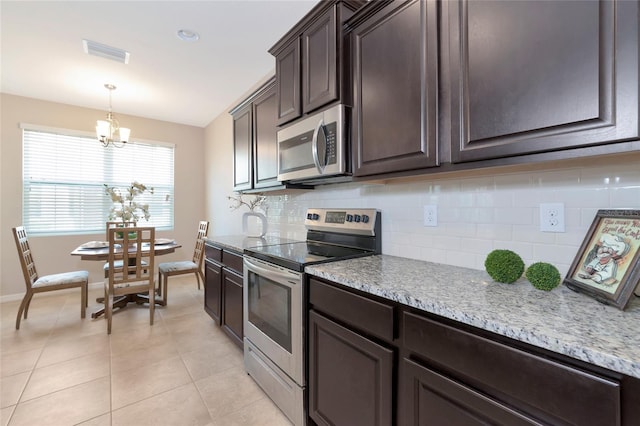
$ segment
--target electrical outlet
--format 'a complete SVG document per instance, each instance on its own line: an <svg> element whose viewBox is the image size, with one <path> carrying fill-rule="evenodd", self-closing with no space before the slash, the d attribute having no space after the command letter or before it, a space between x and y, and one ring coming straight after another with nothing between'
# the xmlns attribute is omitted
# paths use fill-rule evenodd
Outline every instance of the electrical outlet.
<svg viewBox="0 0 640 426"><path fill-rule="evenodd" d="M437 206L435 205L425 205L424 208L424 226L427 227L436 227L437 225Z"/></svg>
<svg viewBox="0 0 640 426"><path fill-rule="evenodd" d="M564 203L542 203L540 206L540 231L545 232L555 232L560 233L565 232L565 226Z"/></svg>

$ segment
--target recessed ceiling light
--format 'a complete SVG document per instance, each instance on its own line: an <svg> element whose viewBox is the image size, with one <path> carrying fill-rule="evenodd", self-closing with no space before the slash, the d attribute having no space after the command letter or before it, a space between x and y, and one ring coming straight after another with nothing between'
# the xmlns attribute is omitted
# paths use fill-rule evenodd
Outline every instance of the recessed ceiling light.
<svg viewBox="0 0 640 426"><path fill-rule="evenodd" d="M185 41L192 42L198 41L200 37L198 33L190 30L182 29L178 31L177 30L177 35L180 39Z"/></svg>

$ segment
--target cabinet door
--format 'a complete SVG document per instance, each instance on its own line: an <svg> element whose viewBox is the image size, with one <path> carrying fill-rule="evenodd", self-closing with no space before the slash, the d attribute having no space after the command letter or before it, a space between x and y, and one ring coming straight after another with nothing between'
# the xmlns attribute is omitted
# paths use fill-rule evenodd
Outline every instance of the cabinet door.
<svg viewBox="0 0 640 426"><path fill-rule="evenodd" d="M338 98L337 75L337 50L336 7L333 6L316 20L302 35L302 73L303 112L308 113Z"/></svg>
<svg viewBox="0 0 640 426"><path fill-rule="evenodd" d="M435 1L412 0L400 3L392 3L381 9L353 30L351 37L354 101L353 113L354 175L361 176L424 168L438 165L436 133L437 128L438 46L437 8Z"/></svg>
<svg viewBox="0 0 640 426"><path fill-rule="evenodd" d="M450 31L450 56L451 128L451 154L453 163L495 158L580 147L638 138L638 1L475 1L460 0L445 3Z"/></svg>
<svg viewBox="0 0 640 426"><path fill-rule="evenodd" d="M214 319L217 324L220 324L221 315L222 275L222 266L207 260L205 263L205 273L204 296L204 310Z"/></svg>
<svg viewBox="0 0 640 426"><path fill-rule="evenodd" d="M296 38L276 56L276 81L277 103L277 124L281 125L294 119L301 116L302 112L301 106L300 83L301 79L300 52L300 39Z"/></svg>
<svg viewBox="0 0 640 426"><path fill-rule="evenodd" d="M317 425L348 426L368 426L391 425L393 421L392 415L393 373L394 355L393 351L377 344L335 323L311 310L309 316L309 415Z"/></svg>
<svg viewBox="0 0 640 426"><path fill-rule="evenodd" d="M261 188L271 186L278 184L277 179L277 124L276 97L275 86L272 84L266 91L256 98L253 104L253 119L254 153L253 188Z"/></svg>
<svg viewBox="0 0 640 426"><path fill-rule="evenodd" d="M234 159L234 191L251 189L252 183L252 114L251 103L236 112L233 116L234 134L233 133Z"/></svg>
<svg viewBox="0 0 640 426"><path fill-rule="evenodd" d="M222 320L221 324L222 328L227 334L239 347L243 348L243 277L227 269L223 269L222 275L223 295L223 303Z"/></svg>
<svg viewBox="0 0 640 426"><path fill-rule="evenodd" d="M408 426L446 425L450 426L497 425L540 425L538 421L528 418L514 410L488 398L481 394L444 376L407 359L403 359L400 367L401 371L399 405L400 424Z"/></svg>

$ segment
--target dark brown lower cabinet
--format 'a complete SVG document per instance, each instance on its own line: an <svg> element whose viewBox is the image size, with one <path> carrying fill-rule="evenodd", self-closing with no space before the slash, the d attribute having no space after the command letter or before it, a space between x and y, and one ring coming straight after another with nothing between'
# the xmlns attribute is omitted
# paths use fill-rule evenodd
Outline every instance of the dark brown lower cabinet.
<svg viewBox="0 0 640 426"><path fill-rule="evenodd" d="M239 346L243 347L243 276L227 269L223 269L222 274L223 296L223 306L221 326L228 336Z"/></svg>
<svg viewBox="0 0 640 426"><path fill-rule="evenodd" d="M311 277L309 281L308 366L309 424L338 426L377 425L419 426L494 425L569 425L636 426L640 417L640 379L622 374L552 352L337 284Z"/></svg>
<svg viewBox="0 0 640 426"><path fill-rule="evenodd" d="M394 351L378 344L342 326L311 310L309 317L309 415L317 425L348 426L380 426L393 424L393 383Z"/></svg>
<svg viewBox="0 0 640 426"><path fill-rule="evenodd" d="M243 259L242 254L230 251L222 247L216 246L209 241L205 246L205 264L204 309L233 341L241 348L243 348Z"/></svg>
<svg viewBox="0 0 640 426"><path fill-rule="evenodd" d="M405 358L402 362L401 369L402 402L404 406L400 408L401 425L411 426L416 425L437 425L460 426L487 425L540 425L538 421L528 418L522 414L485 396L478 392L434 371Z"/></svg>
<svg viewBox="0 0 640 426"><path fill-rule="evenodd" d="M580 425L619 425L621 420L621 381L613 377L606 377L581 368L577 368L537 354L524 351L514 347L444 323L435 318L404 312L402 333L404 346L413 357L424 359L424 366L434 366L441 374L494 400L543 424ZM401 397L416 400L415 394L409 393ZM491 407L483 414L491 415L496 411ZM496 422L500 424L511 424L508 422ZM431 389L437 388L431 383ZM415 424L410 421L404 424Z"/></svg>
<svg viewBox="0 0 640 426"><path fill-rule="evenodd" d="M205 264L204 302L204 309L214 320L218 324L220 324L222 307L221 303L222 279L222 267L218 264L206 259Z"/></svg>

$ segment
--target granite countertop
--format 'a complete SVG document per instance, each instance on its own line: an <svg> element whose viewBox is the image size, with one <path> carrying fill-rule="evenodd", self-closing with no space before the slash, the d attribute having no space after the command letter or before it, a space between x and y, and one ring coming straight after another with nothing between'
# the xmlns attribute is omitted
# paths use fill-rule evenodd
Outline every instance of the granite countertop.
<svg viewBox="0 0 640 426"><path fill-rule="evenodd" d="M268 245L282 244L297 241L291 239L275 236L253 237L248 237L244 235L226 235L222 236L216 236L206 237L204 241L231 251L242 254L245 248L258 247Z"/></svg>
<svg viewBox="0 0 640 426"><path fill-rule="evenodd" d="M337 283L492 332L640 379L640 299L633 296L625 311L602 304L583 294L575 293L562 285L549 292L536 290L524 277L513 284L496 283L483 271L384 255L373 256L309 266L305 267L305 272Z"/></svg>

